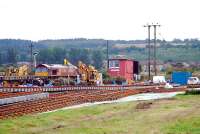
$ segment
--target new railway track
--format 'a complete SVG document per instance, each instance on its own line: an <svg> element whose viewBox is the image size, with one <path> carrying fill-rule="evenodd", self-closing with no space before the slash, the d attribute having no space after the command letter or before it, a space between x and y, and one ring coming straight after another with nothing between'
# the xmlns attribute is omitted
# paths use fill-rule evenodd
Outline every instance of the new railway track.
<svg viewBox="0 0 200 134"><path fill-rule="evenodd" d="M141 86L133 85L119 86L115 86L111 85L109 86L105 85L107 86L63 86L55 87L57 86L51 87L0 87L0 92L54 92L67 91L71 91L76 90L74 91L81 90L119 90L136 89L151 88L155 87L159 88L164 86L160 85L145 85Z"/></svg>
<svg viewBox="0 0 200 134"><path fill-rule="evenodd" d="M72 90L56 91L58 92L49 92L49 97L38 100L21 102L13 103L14 104L2 105L0 107L0 119L2 119L20 116L28 114L38 113L50 111L65 107L84 103L91 102L96 102L114 100L124 97L136 94L143 93L151 92L155 93L160 92L169 92L184 91L187 89L184 87L169 89L164 89L163 87L153 86L149 87L140 87L136 88L136 87L133 88L129 87L129 89L122 89L118 87L116 89L112 87L111 89L107 87L104 89L88 88ZM14 92L20 96L23 92ZM35 93L35 90L29 90L30 92L28 93ZM47 92L46 89L45 92Z"/></svg>

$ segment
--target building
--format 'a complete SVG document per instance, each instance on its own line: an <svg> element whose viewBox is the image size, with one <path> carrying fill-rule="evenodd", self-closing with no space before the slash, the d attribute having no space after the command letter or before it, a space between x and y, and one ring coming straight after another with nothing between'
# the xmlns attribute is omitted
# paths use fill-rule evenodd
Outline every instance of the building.
<svg viewBox="0 0 200 134"><path fill-rule="evenodd" d="M70 64L70 65L53 64L47 65L49 64L39 64L36 68L35 75L38 76L76 76L78 75L78 71L76 66Z"/></svg>
<svg viewBox="0 0 200 134"><path fill-rule="evenodd" d="M137 75L139 72L139 65L138 61L132 60L134 59L122 58L112 58L114 59L109 59L109 63L108 74L112 77L121 77L126 79L127 80L134 80L134 75Z"/></svg>
<svg viewBox="0 0 200 134"><path fill-rule="evenodd" d="M156 63L156 67L158 75L161 74L162 74L163 71L165 71L168 65L163 63L162 61L157 61ZM140 62L141 68L141 75L146 75L147 77L148 73L148 70L149 72L148 67L148 61L142 61ZM151 75L154 75L155 74L154 67L154 62L152 59L150 62L150 71Z"/></svg>

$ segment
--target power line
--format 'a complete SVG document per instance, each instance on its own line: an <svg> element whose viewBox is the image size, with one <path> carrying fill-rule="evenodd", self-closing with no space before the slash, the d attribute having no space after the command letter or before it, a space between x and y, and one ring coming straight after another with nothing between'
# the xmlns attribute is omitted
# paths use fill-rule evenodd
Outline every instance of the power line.
<svg viewBox="0 0 200 134"><path fill-rule="evenodd" d="M107 70L109 67L109 49L108 40L106 41L107 49Z"/></svg>
<svg viewBox="0 0 200 134"><path fill-rule="evenodd" d="M150 35L150 31L151 25L148 24L143 26L148 28L148 47L147 45L148 51L148 77L149 81L151 79L150 68L150 64L151 66L150 62L151 58L150 57L151 52L150 49L150 42L151 44Z"/></svg>
<svg viewBox="0 0 200 134"><path fill-rule="evenodd" d="M156 65L157 67L157 62L156 49L156 45L157 41L156 36L156 28L162 26L157 23L156 24L152 24L152 25L154 28L154 67L155 77L157 74L157 68Z"/></svg>
<svg viewBox="0 0 200 134"><path fill-rule="evenodd" d="M151 72L150 68L151 70L151 62L150 64L151 60L151 44L150 46L151 42L150 35L150 30L152 26L154 29L154 45L153 49L154 47L153 51L154 49L153 53L154 51L153 55L154 59L153 57L154 64L153 64L155 76L157 75L157 69L156 65L157 67L157 63L156 48L156 42L157 44L156 40L157 42L156 35L156 31L157 33L156 28L162 26L157 23L155 24L151 23L153 24L147 24L143 26L148 28L148 71L149 81L151 76L151 75L150 71Z"/></svg>
<svg viewBox="0 0 200 134"><path fill-rule="evenodd" d="M33 69L33 47L34 47L32 42L31 41L29 48L30 46L30 59L31 69L31 73Z"/></svg>

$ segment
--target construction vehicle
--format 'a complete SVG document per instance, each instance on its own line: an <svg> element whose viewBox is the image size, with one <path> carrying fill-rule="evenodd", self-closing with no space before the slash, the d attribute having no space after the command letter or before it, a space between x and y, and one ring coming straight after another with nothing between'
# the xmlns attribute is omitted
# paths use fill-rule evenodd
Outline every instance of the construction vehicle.
<svg viewBox="0 0 200 134"><path fill-rule="evenodd" d="M66 59L64 59L64 65L60 64L40 64L36 67L34 75L31 75L31 71L29 66L25 65L18 67L11 66L6 69L5 74L0 77L0 81L4 87L13 87L30 85L34 86L38 86L49 85L48 81L51 81L52 85L60 86L69 85L81 84L86 85L98 85L102 84L102 75L96 70L94 66L83 64L82 62L79 62L78 67L73 65ZM40 79L40 81L44 81L42 83L37 80ZM41 83L40 84L36 84L39 83Z"/></svg>
<svg viewBox="0 0 200 134"><path fill-rule="evenodd" d="M28 65L24 65L19 67L14 67L12 66L7 68L5 74L7 76L25 76L29 75L30 71Z"/></svg>
<svg viewBox="0 0 200 134"><path fill-rule="evenodd" d="M65 57L64 61L64 65L68 65L71 64Z"/></svg>
<svg viewBox="0 0 200 134"><path fill-rule="evenodd" d="M28 65L24 65L17 67L11 66L6 69L3 76L1 77L2 85L5 87L14 87L24 83L28 78L30 73L30 69Z"/></svg>
<svg viewBox="0 0 200 134"><path fill-rule="evenodd" d="M90 65L88 66L80 61L78 63L78 71L80 75L81 82L82 84L95 85L97 84L98 85L100 84L102 80L101 79L101 73L100 73L96 70L94 66Z"/></svg>

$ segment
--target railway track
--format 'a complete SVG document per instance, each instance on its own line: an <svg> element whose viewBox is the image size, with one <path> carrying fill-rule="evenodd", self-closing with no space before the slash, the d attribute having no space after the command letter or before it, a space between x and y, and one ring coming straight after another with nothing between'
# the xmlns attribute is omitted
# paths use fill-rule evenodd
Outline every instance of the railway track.
<svg viewBox="0 0 200 134"><path fill-rule="evenodd" d="M115 100L124 97L132 95L141 93L154 92L154 93L161 92L170 92L181 91L185 91L186 88L165 89L161 87L159 89L154 87L150 87L146 88L136 88L123 90L119 89L115 89L111 90L112 89L104 90L106 89L96 90L92 89L82 90L68 90L61 92L52 92L49 94L49 98L40 99L40 100L31 101L14 103L12 104L0 106L0 119L5 119L5 118L21 116L26 114L30 114L44 112L53 110L65 107L89 102L95 102L104 101Z"/></svg>
<svg viewBox="0 0 200 134"><path fill-rule="evenodd" d="M0 92L7 92L5 93L10 92L56 92L65 91L82 90L120 90L135 89L152 88L157 87L159 88L164 86L162 85L160 86L156 85L144 86L146 85L142 86L133 85L123 86L115 86L111 85L113 86L70 86L54 87L2 87L0 88Z"/></svg>
<svg viewBox="0 0 200 134"><path fill-rule="evenodd" d="M8 98L13 97L21 96L33 94L40 93L42 92L0 92L0 99Z"/></svg>
<svg viewBox="0 0 200 134"><path fill-rule="evenodd" d="M192 85L187 85L187 88L200 88L200 84L190 84Z"/></svg>

